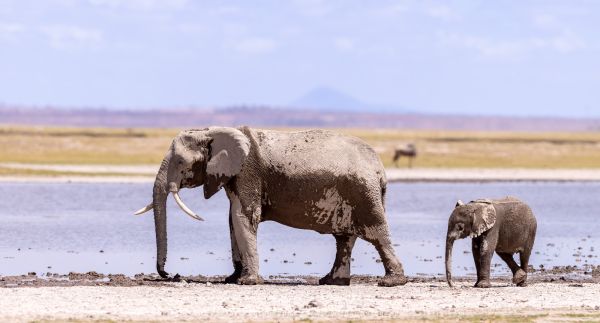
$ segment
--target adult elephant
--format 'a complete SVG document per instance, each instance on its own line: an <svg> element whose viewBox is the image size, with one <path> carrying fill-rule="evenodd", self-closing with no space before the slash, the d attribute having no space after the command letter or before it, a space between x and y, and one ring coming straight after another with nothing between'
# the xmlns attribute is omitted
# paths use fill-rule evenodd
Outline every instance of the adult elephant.
<svg viewBox="0 0 600 323"><path fill-rule="evenodd" d="M166 199L171 192L177 203L189 216L202 220L179 199L178 191L182 188L204 187L204 197L208 199L224 187L230 201L229 222L234 273L225 280L229 283L255 284L260 282L257 248L257 227L260 222L271 220L296 228L314 230L323 234L333 234L336 240L337 251L332 270L318 282L324 284L349 285L351 252L357 237L372 243L379 253L385 268L385 275L378 283L382 286L402 285L407 282L401 265L394 253L384 212L386 181L384 169L375 151L360 139L321 130L286 132L242 128L213 127L183 131L176 136L162 162L154 183L152 203L136 213L154 210L157 251L157 271L163 279L170 277L164 268L167 254Z"/></svg>

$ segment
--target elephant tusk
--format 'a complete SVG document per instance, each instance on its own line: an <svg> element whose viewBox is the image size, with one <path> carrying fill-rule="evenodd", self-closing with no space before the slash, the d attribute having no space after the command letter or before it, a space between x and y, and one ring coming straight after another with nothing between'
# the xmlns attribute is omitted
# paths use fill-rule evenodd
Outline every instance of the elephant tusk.
<svg viewBox="0 0 600 323"><path fill-rule="evenodd" d="M172 193L175 200L179 207L188 215L194 219L200 221L204 221L204 219L196 214L187 207L180 198L178 192L174 192Z"/></svg>
<svg viewBox="0 0 600 323"><path fill-rule="evenodd" d="M153 203L150 203L145 207L135 212L134 215L140 215L153 209Z"/></svg>

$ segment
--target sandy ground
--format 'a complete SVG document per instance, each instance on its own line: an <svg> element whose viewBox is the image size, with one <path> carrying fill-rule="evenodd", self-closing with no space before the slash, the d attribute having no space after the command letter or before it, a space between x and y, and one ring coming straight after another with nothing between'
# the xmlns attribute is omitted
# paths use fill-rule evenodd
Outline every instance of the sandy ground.
<svg viewBox="0 0 600 323"><path fill-rule="evenodd" d="M488 169L482 168L478 169L458 168L449 169L439 168L390 168L385 171L389 182L397 182L442 181L463 182L506 181L600 181L600 169L520 169L516 168L496 169ZM0 168L5 168L19 170L42 171L58 172L63 174L54 176L0 176L0 181L21 182L104 182L153 182L158 165L71 165L0 163ZM64 174L65 173L74 173L74 175Z"/></svg>
<svg viewBox="0 0 600 323"><path fill-rule="evenodd" d="M517 316L542 315L537 319L543 321L583 315L600 320L600 284L587 283L575 284L539 283L522 288L501 284L489 289L476 289L465 283L460 283L452 289L442 282L430 283L410 283L403 287L387 288L378 287L374 284L362 284L346 287L299 285L274 285L242 286L205 283L195 284L180 282L161 287L145 286L125 287L91 286L25 288L0 288L0 321L65 320L69 319L88 320L181 321L185 320L236 321L346 320L400 320L405 321L420 320L472 319L472 316L505 315Z"/></svg>
<svg viewBox="0 0 600 323"><path fill-rule="evenodd" d="M222 277L206 277L202 276L184 277L180 282L167 282L154 275L139 274L133 277L92 273L63 275L49 274L39 277L34 274L2 277L0 281L0 321L67 320L200 321L234 321L359 320L363 321L386 320L410 321L419 320L452 320L509 319L547 321L571 319L575 317L600 321L600 277L587 275L569 278L573 270L559 270L559 273L533 273L530 286L524 288L516 287L506 278L493 279L493 288L485 289L472 288L473 278L458 277L453 288L448 287L442 277L412 277L406 286L387 288L376 286L377 278L372 276L353 276L352 286L316 286L317 277L306 276L290 277L268 277L264 285L250 286L224 285Z"/></svg>

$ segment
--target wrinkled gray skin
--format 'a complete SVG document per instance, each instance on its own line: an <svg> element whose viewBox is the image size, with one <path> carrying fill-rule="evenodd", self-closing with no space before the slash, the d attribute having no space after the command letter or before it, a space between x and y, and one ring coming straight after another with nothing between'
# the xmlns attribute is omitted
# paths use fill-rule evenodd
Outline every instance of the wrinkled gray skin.
<svg viewBox="0 0 600 323"><path fill-rule="evenodd" d="M269 220L297 228L314 230L323 234L333 234L336 240L337 252L331 271L320 280L320 284L349 285L351 252L357 237L372 243L379 253L385 268L385 275L379 283L383 286L401 285L407 283L402 266L393 251L384 211L384 200L386 181L384 169L374 150L359 139L319 130L299 132L283 132L252 129L247 127L235 128L212 127L207 129L182 131L174 140L160 167L154 185L153 205L155 221L157 252L157 271L164 279L170 276L164 269L167 253L166 200L169 192L176 192L182 188L191 188L204 185L204 196L208 199L223 187L230 201L229 222L234 273L226 279L226 283L255 284L260 282L256 235L258 223Z"/></svg>
<svg viewBox="0 0 600 323"><path fill-rule="evenodd" d="M519 286L526 286L528 262L535 239L537 224L536 220L529 206L515 197L507 197L499 200L481 199L466 204L458 201L449 219L446 244L446 273L448 284L452 287L451 276L451 262L453 242L457 239L472 237L472 250L477 272L477 280L475 287L485 288L490 287L490 266L494 250L506 262L513 274L513 283ZM520 267L513 258L513 253L520 253Z"/></svg>

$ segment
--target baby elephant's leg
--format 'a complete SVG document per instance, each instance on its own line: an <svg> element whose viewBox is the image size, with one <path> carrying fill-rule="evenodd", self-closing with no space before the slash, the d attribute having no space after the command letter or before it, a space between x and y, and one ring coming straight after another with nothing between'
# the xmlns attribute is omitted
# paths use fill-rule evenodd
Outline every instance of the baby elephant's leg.
<svg viewBox="0 0 600 323"><path fill-rule="evenodd" d="M509 253L506 253L498 252L498 255L506 262L510 269L513 275L513 280L512 278L513 283L522 286L518 284L525 282L526 277L526 271L524 271L518 266L513 257L513 254Z"/></svg>
<svg viewBox="0 0 600 323"><path fill-rule="evenodd" d="M496 243L495 239L489 239L485 236L480 236L472 239L472 248L474 255L474 259L476 263L476 267L478 272L477 275L478 279L474 287L487 288L491 287L490 278L490 273L491 259L493 255Z"/></svg>
<svg viewBox="0 0 600 323"><path fill-rule="evenodd" d="M337 247L336 257L331 271L325 276L319 280L319 285L350 285L350 276L351 254L354 245L357 237L356 236L340 235L334 235Z"/></svg>
<svg viewBox="0 0 600 323"><path fill-rule="evenodd" d="M516 274L514 278L513 279L513 283L514 283L518 286L523 287L527 286L527 276L528 264L531 252L531 249L527 249L521 252L520 253L520 259L521 267L518 272L519 273L520 273L518 280Z"/></svg>

